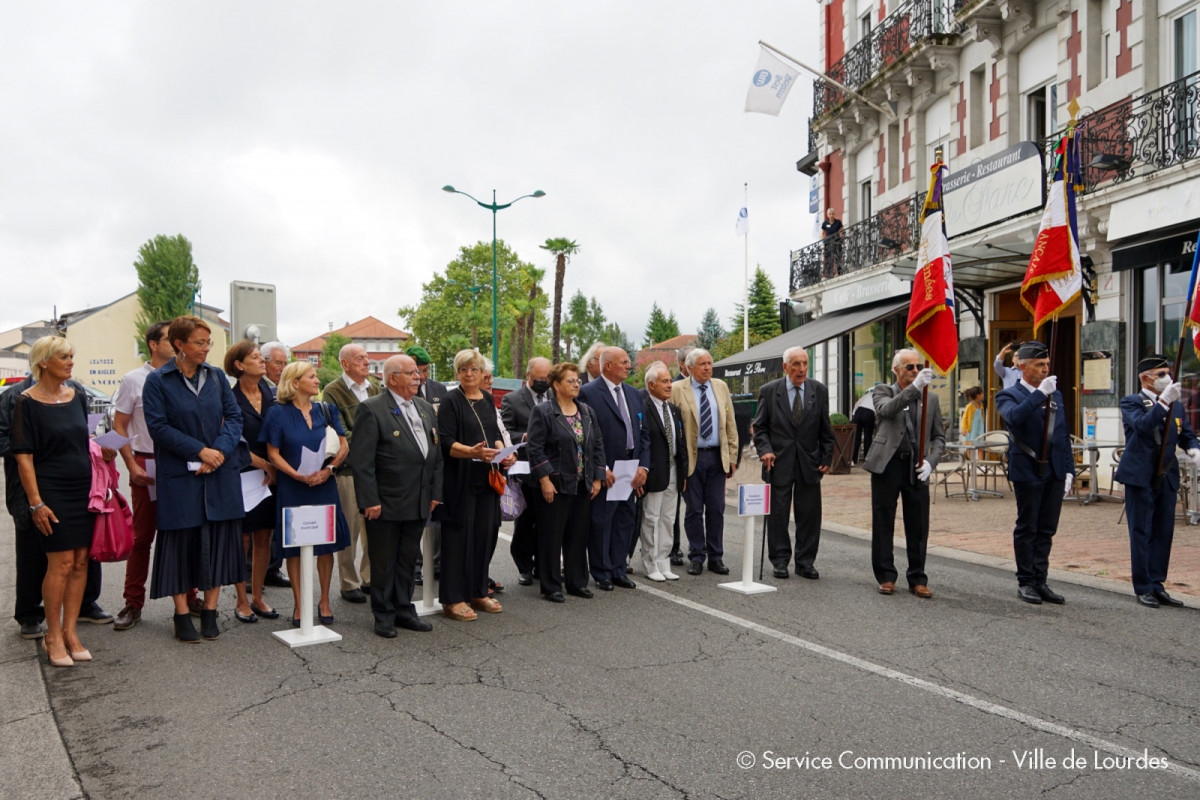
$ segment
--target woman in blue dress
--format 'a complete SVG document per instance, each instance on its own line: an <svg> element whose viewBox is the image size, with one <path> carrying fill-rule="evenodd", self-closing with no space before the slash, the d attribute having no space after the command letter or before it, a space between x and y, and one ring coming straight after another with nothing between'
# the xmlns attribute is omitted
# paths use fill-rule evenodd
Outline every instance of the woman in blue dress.
<svg viewBox="0 0 1200 800"><path fill-rule="evenodd" d="M260 439L267 444L268 458L277 468L277 511L276 537L283 536L283 510L288 507L316 505L332 505L336 507L336 542L315 547L320 594L318 612L321 625L333 623L333 614L329 604L329 590L333 567L333 553L346 548L350 541L349 530L341 509L333 472L348 456L348 447L336 407L330 404L312 402L321 389L315 367L309 362L293 362L284 369L278 385L275 405L270 408L263 422ZM327 424L339 435L340 448L329 464L310 474L300 474L302 450L306 449L320 453L324 453ZM283 551L296 605L292 620L293 626L299 627L300 589L300 547L284 547Z"/></svg>

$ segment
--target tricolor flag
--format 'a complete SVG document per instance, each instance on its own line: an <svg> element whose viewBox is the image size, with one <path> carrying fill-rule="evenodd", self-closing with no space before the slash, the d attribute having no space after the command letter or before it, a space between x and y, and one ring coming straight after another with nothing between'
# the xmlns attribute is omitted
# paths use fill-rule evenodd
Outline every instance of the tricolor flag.
<svg viewBox="0 0 1200 800"><path fill-rule="evenodd" d="M945 165L940 159L931 169L932 174L930 186L921 216L922 233L918 262L920 266L914 278L906 334L913 346L944 375L955 366L958 356L958 336L951 267L951 259L945 227L942 191L942 178Z"/></svg>
<svg viewBox="0 0 1200 800"><path fill-rule="evenodd" d="M1200 271L1200 235L1199 233L1194 253L1188 294L1190 310L1185 323L1197 329L1193 342L1198 357L1200 357L1200 304L1196 295L1197 276Z"/></svg>
<svg viewBox="0 0 1200 800"><path fill-rule="evenodd" d="M1053 181L1044 211L1040 228L1020 291L1021 303L1033 313L1034 334L1046 320L1054 316L1079 296L1082 286L1082 272L1078 246L1075 193L1080 175L1078 150L1071 130L1062 140L1056 149L1057 157Z"/></svg>
<svg viewBox="0 0 1200 800"><path fill-rule="evenodd" d="M783 62L776 55L760 45L760 56L746 98L745 111L778 115L789 92L799 75L798 69Z"/></svg>
<svg viewBox="0 0 1200 800"><path fill-rule="evenodd" d="M737 235L740 236L744 236L748 234L748 211L746 207L742 207L739 211L736 227Z"/></svg>

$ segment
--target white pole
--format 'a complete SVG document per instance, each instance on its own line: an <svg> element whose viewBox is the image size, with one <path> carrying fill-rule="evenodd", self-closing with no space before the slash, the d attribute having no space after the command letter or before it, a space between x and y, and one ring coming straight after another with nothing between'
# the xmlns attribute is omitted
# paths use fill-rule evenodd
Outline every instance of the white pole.
<svg viewBox="0 0 1200 800"><path fill-rule="evenodd" d="M434 563L434 546L435 526L441 523L430 523L425 526L422 536L421 545L423 568L423 580L421 602L417 606L417 616L426 616L431 615L439 611L437 607L437 583L435 577L437 573Z"/></svg>
<svg viewBox="0 0 1200 800"><path fill-rule="evenodd" d="M744 281L743 304L744 308L743 321L743 350L749 350L748 319L749 291L748 248L749 232L748 217L744 237ZM748 216L748 181L744 186L744 206L747 210ZM749 393L748 376L743 377L743 393Z"/></svg>
<svg viewBox="0 0 1200 800"><path fill-rule="evenodd" d="M753 576L754 516L746 516L744 528L744 553L742 569L742 582L743 586L749 586L754 583Z"/></svg>
<svg viewBox="0 0 1200 800"><path fill-rule="evenodd" d="M313 586L314 546L305 544L301 549L301 557L300 615L301 625L300 631L303 637L310 637L313 632Z"/></svg>

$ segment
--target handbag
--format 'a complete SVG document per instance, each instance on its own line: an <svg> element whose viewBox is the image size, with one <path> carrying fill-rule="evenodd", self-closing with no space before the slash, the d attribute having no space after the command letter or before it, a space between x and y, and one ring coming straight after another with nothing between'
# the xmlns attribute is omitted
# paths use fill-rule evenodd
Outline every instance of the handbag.
<svg viewBox="0 0 1200 800"><path fill-rule="evenodd" d="M336 457L341 445L339 435L332 425L332 419L331 404L327 403L321 403L326 420L325 437L324 449L325 453L324 463L326 465Z"/></svg>
<svg viewBox="0 0 1200 800"><path fill-rule="evenodd" d="M526 510L526 501L520 483L516 480L507 483L504 492L500 497L501 517L503 521L514 521Z"/></svg>
<svg viewBox="0 0 1200 800"><path fill-rule="evenodd" d="M500 468L496 465L492 465L492 467L489 471L488 478L489 484L495 492L503 497L506 491L508 484L507 480Z"/></svg>
<svg viewBox="0 0 1200 800"><path fill-rule="evenodd" d="M109 490L102 510L96 515L91 548L89 555L90 559L100 562L125 561L131 553L134 541L133 517L129 504L116 488Z"/></svg>

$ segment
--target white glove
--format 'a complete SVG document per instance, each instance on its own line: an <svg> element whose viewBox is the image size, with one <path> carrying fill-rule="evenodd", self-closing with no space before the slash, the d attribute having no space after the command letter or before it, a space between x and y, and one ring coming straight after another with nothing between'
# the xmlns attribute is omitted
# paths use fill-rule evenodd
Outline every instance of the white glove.
<svg viewBox="0 0 1200 800"><path fill-rule="evenodd" d="M928 368L920 370L913 382L913 386L919 391L931 383L934 376L932 370Z"/></svg>
<svg viewBox="0 0 1200 800"><path fill-rule="evenodd" d="M1173 383L1162 392L1159 398L1168 407L1176 401L1180 399L1181 393L1181 383Z"/></svg>
<svg viewBox="0 0 1200 800"><path fill-rule="evenodd" d="M1074 484L1074 480L1075 476L1072 474L1068 474L1065 479L1064 496L1069 495L1072 489Z"/></svg>
<svg viewBox="0 0 1200 800"><path fill-rule="evenodd" d="M1048 397L1052 395L1057 389L1057 378L1053 374L1043 379L1037 388Z"/></svg>
<svg viewBox="0 0 1200 800"><path fill-rule="evenodd" d="M923 460L920 468L917 473L918 480L927 483L932 471L932 467L928 461L929 460Z"/></svg>
<svg viewBox="0 0 1200 800"><path fill-rule="evenodd" d="M1198 468L1200 468L1200 448L1192 448L1187 451L1187 455L1191 458L1194 465Z"/></svg>

